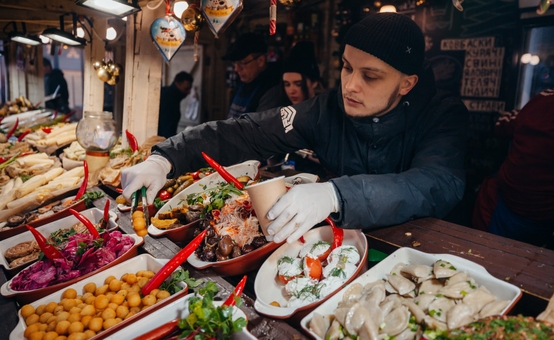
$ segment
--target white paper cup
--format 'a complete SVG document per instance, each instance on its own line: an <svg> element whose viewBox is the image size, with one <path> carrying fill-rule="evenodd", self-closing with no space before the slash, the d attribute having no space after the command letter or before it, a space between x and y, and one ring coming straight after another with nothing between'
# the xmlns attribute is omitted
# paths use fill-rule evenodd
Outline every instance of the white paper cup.
<svg viewBox="0 0 554 340"><path fill-rule="evenodd" d="M283 175L272 179L248 186L245 188L249 195L252 205L260 224L262 230L267 240L272 241L274 237L268 234L267 229L271 221L266 216L270 209L287 191Z"/></svg>

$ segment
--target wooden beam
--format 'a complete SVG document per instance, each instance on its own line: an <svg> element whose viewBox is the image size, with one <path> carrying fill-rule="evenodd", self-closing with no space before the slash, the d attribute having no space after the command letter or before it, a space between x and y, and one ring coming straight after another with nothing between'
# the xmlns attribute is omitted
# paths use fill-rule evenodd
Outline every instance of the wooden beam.
<svg viewBox="0 0 554 340"><path fill-rule="evenodd" d="M147 138L157 135L162 69L163 60L160 53L152 42L150 31L150 27L155 18L165 17L165 7L161 6L155 10L142 11L133 16L129 16L126 27L126 49L124 102L122 130L129 129L136 137L141 145ZM123 137L124 145L128 142Z"/></svg>
<svg viewBox="0 0 554 340"><path fill-rule="evenodd" d="M97 77L97 73L93 66L93 62L104 60L105 50L105 46L104 41L95 34L92 34L92 41L85 46L84 63L83 111L99 112L103 112L104 94L104 83ZM93 25L97 32L106 32L107 21L105 20L99 19L94 21Z"/></svg>

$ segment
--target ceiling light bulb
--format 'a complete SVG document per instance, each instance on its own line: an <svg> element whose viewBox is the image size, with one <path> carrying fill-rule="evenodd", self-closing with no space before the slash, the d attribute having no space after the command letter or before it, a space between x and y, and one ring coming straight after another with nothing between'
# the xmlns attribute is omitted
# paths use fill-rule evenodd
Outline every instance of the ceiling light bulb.
<svg viewBox="0 0 554 340"><path fill-rule="evenodd" d="M109 40L114 40L117 36L117 32L114 27L109 27L106 32L106 39Z"/></svg>
<svg viewBox="0 0 554 340"><path fill-rule="evenodd" d="M385 5L380 8L379 12L396 12L396 10L395 6L391 5Z"/></svg>
<svg viewBox="0 0 554 340"><path fill-rule="evenodd" d="M42 35L39 35L39 37L41 40L43 44L47 44L50 43L50 38L46 37Z"/></svg>
<svg viewBox="0 0 554 340"><path fill-rule="evenodd" d="M76 33L77 37L82 38L84 38L85 34L85 32L83 28L82 27L78 27L76 31Z"/></svg>
<svg viewBox="0 0 554 340"><path fill-rule="evenodd" d="M176 1L173 6L173 12L176 17L180 19L182 15L182 14L189 6L189 4L185 1Z"/></svg>
<svg viewBox="0 0 554 340"><path fill-rule="evenodd" d="M522 64L526 64L530 62L531 61L531 57L532 57L530 53L526 53L522 55L520 60Z"/></svg>
<svg viewBox="0 0 554 340"><path fill-rule="evenodd" d="M533 55L530 60L530 64L533 65L537 65L540 61L540 59L538 55Z"/></svg>

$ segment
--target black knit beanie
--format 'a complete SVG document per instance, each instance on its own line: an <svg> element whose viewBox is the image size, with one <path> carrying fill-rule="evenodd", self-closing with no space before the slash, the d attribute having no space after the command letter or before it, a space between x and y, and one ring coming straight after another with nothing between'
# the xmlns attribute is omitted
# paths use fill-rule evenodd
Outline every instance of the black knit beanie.
<svg viewBox="0 0 554 340"><path fill-rule="evenodd" d="M291 50L288 57L285 61L283 67L283 72L293 72L302 74L313 81L319 81L320 77L319 70L315 54L315 48L313 43L309 41L302 41L295 44Z"/></svg>
<svg viewBox="0 0 554 340"><path fill-rule="evenodd" d="M401 72L408 75L417 74L422 70L424 58L424 50L425 46L424 37L420 28L413 20L402 14L386 12L384 13L372 13L351 27L348 31L344 39L344 43L377 57Z"/></svg>

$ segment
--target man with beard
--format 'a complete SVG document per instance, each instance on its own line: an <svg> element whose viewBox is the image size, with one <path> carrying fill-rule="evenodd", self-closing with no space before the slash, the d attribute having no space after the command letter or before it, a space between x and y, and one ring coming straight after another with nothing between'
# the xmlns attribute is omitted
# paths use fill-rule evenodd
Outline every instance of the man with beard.
<svg viewBox="0 0 554 340"><path fill-rule="evenodd" d="M424 37L419 27L408 17L395 13L376 13L369 15L350 29L344 39L343 67L341 73L341 88L327 91L318 96L295 105L273 109L260 114L246 114L235 120L209 122L157 145L147 161L122 172L123 196L128 197L144 185L148 187L150 202L168 178L205 166L201 151L205 152L225 166L250 159L267 159L270 155L305 149L313 150L319 157L321 164L338 176L324 183L296 185L272 207L266 216L272 221L268 229L275 242L292 242L330 215L342 228L365 229L402 223L423 216L444 217L463 196L465 181L464 161L468 113L460 99L435 89L432 70L424 67Z"/></svg>

